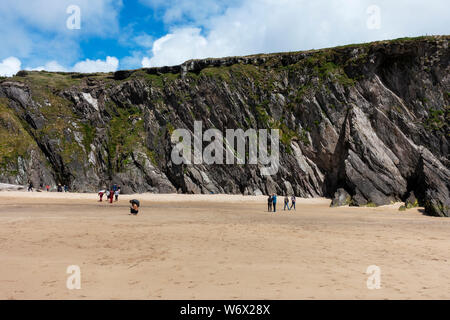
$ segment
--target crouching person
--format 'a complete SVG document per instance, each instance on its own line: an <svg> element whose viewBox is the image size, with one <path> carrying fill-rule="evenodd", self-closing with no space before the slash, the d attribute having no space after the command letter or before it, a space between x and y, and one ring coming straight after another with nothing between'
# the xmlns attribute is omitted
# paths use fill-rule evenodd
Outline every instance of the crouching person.
<svg viewBox="0 0 450 320"><path fill-rule="evenodd" d="M134 215L136 216L139 212L140 203L139 201L134 199L135 200L130 200L131 207L130 210L130 215Z"/></svg>

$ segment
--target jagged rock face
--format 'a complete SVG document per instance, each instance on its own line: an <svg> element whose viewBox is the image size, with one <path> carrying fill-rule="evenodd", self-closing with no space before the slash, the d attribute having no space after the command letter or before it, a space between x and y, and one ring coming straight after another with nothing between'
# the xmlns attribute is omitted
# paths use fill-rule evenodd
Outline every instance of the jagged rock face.
<svg viewBox="0 0 450 320"><path fill-rule="evenodd" d="M412 190L429 215L449 216L449 191L448 126L450 97L449 36L400 40L342 47L317 51L189 61L180 66L88 75L36 72L4 80L0 84L0 135L5 140L1 145L0 182L24 183L30 179L35 185L61 182L70 185L73 190L91 192L111 183L121 184L125 192L237 193L250 194L270 193L289 194L305 197L349 195L351 205L382 205L407 198ZM171 160L172 149L171 134L174 129L187 129L193 133L195 120L203 122L203 129L216 128L225 133L225 129L281 129L280 168L276 175L263 176L260 172L261 165L175 165ZM14 142L22 135L26 137L17 148Z"/></svg>

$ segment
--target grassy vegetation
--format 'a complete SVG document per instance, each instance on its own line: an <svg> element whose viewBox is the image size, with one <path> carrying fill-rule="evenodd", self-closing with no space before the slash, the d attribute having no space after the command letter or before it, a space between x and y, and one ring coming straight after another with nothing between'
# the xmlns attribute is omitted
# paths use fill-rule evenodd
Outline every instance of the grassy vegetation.
<svg viewBox="0 0 450 320"><path fill-rule="evenodd" d="M303 128L302 130L299 138L302 143L307 146L311 145L310 144L308 133L312 130L308 127L307 129Z"/></svg>
<svg viewBox="0 0 450 320"><path fill-rule="evenodd" d="M414 203L408 203L406 206L407 209L410 209L419 207L419 204L417 198Z"/></svg>
<svg viewBox="0 0 450 320"><path fill-rule="evenodd" d="M36 143L33 139L23 127L20 121L7 106L8 101L4 98L0 98L0 171L4 171L9 167L16 168L18 157L26 159L29 157L29 153L32 148L36 147ZM9 172L10 174L14 174L14 172Z"/></svg>
<svg viewBox="0 0 450 320"><path fill-rule="evenodd" d="M336 52L333 50L322 50L313 53L309 56L304 59L293 65L288 67L289 70L294 71L298 71L300 70L308 72L312 72L312 74L318 77L321 83L322 83L329 79L335 79L341 84L345 86L352 86L355 84L355 80L348 77L344 70L342 65L337 65L335 62L335 58ZM310 86L312 84L307 84Z"/></svg>
<svg viewBox="0 0 450 320"><path fill-rule="evenodd" d="M431 108L428 113L428 117L426 118L424 122L424 126L427 130L434 131L438 131L442 129L446 126L448 126L448 123L450 119L450 106L446 106L445 105L444 110L439 110Z"/></svg>
<svg viewBox="0 0 450 320"><path fill-rule="evenodd" d="M95 138L96 133L96 129L88 123L81 123L81 127L83 135L83 144L87 153L90 153L91 149L91 146Z"/></svg>
<svg viewBox="0 0 450 320"><path fill-rule="evenodd" d="M231 82L230 69L229 67L225 67L221 66L223 67L211 67L201 70L200 75L200 76L204 76L210 78L217 78L226 82Z"/></svg>
<svg viewBox="0 0 450 320"><path fill-rule="evenodd" d="M145 144L145 137L146 139L143 116L139 108L129 105L123 108L115 108L116 113L109 123L108 130L109 143L108 144L108 153L110 158L110 162L113 167L112 169L120 172L123 170L132 152L142 149ZM151 159L153 158L152 154L149 154Z"/></svg>
<svg viewBox="0 0 450 320"><path fill-rule="evenodd" d="M69 74L59 73L55 73L42 71L40 72L34 71L32 72L27 72L25 77L15 76L10 79L13 81L27 83L33 87L43 88L45 87L60 90L66 89L72 86L75 86L80 84L82 80L78 78L74 78Z"/></svg>
<svg viewBox="0 0 450 320"><path fill-rule="evenodd" d="M160 74L150 74L148 73L144 70L139 70L134 72L131 76L132 80L134 78L144 79L150 86L158 88L163 88L181 77L181 75L179 74L168 73Z"/></svg>
<svg viewBox="0 0 450 320"><path fill-rule="evenodd" d="M170 123L169 123L166 125L169 135L173 135L172 134L175 130L174 126Z"/></svg>
<svg viewBox="0 0 450 320"><path fill-rule="evenodd" d="M297 104L301 104L304 97L307 94L313 90L313 87L311 83L307 83L298 89L297 94L294 99L294 100Z"/></svg>

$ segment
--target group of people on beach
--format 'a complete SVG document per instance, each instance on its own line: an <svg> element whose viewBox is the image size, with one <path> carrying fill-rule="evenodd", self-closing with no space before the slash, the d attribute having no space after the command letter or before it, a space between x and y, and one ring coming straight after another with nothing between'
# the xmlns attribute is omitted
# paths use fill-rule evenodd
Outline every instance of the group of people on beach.
<svg viewBox="0 0 450 320"><path fill-rule="evenodd" d="M121 191L121 187L116 184L115 183L112 187L106 190L100 190L98 194L99 196L99 202L103 202L103 196L106 196L107 201L108 201L111 203L113 203L113 201L118 202L119 198L119 195Z"/></svg>
<svg viewBox="0 0 450 320"><path fill-rule="evenodd" d="M277 196L276 194L272 194L268 196L268 212L276 212ZM290 199L291 201L291 206L289 203L289 197L286 195L284 198L284 212L286 209L287 208L289 212L293 207L295 211L296 209L295 205L296 203L296 199L295 195L292 195Z"/></svg>
<svg viewBox="0 0 450 320"><path fill-rule="evenodd" d="M98 194L99 196L99 202L103 202L103 196L106 196L107 202L113 203L113 201L118 202L119 198L119 195L121 191L121 187L119 185L115 184L108 190L100 190ZM134 215L134 216L138 215L139 211L140 204L139 200L133 199L134 200L130 200L131 207L130 208L130 214L128 215Z"/></svg>
<svg viewBox="0 0 450 320"><path fill-rule="evenodd" d="M64 192L69 192L69 186L67 185L62 185L60 182L56 187L56 191L61 193ZM40 192L39 190L45 190L50 193L51 187L48 183L44 186L41 182L40 187L41 188L37 191ZM32 181L30 180L28 183L28 192L33 192L34 190L34 185Z"/></svg>

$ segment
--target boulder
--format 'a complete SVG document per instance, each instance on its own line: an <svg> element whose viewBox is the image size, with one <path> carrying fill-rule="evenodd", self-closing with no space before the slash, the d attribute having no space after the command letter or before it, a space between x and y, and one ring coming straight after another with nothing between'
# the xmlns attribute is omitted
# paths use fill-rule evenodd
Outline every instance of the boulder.
<svg viewBox="0 0 450 320"><path fill-rule="evenodd" d="M331 207L335 207L342 206L350 205L352 201L352 198L349 193L344 190L343 188L339 188L335 193L332 200Z"/></svg>

